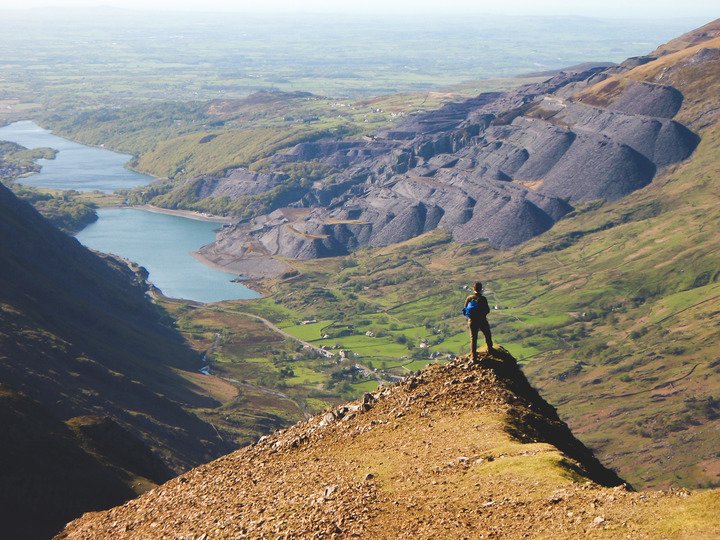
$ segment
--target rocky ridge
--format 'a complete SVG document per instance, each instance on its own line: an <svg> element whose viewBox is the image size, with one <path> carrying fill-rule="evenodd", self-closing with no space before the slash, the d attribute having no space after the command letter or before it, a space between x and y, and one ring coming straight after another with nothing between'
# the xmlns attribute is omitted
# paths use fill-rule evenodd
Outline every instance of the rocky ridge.
<svg viewBox="0 0 720 540"><path fill-rule="evenodd" d="M475 361L463 356L443 366L433 365L395 385L365 394L361 400L322 413L290 428L260 439L257 443L194 470L122 506L104 512L88 514L69 524L57 539L180 538L184 539L247 538L435 538L439 537L510 538L657 538L675 530L669 518L702 505L711 512L720 504L717 491L700 494L685 492L634 493L616 474L602 466L531 387L509 353L501 350ZM705 537L718 531L717 522L698 519L673 537Z"/></svg>

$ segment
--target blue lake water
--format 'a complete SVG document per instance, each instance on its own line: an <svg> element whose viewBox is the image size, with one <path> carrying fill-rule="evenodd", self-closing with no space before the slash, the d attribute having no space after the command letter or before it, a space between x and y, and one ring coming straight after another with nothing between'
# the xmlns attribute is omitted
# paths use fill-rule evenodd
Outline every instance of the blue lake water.
<svg viewBox="0 0 720 540"><path fill-rule="evenodd" d="M138 263L149 271L149 278L166 296L204 302L254 298L260 295L239 283L231 282L237 275L219 271L205 265L192 257L191 253L214 240L219 224L182 217L126 208L106 208L98 210L99 219L76 235L83 244L95 250L118 255ZM131 157L99 148L93 148L58 137L30 121L22 121L0 128L0 139L17 143L27 148L49 147L59 151L54 160L38 160L42 167L40 173L21 179L21 183L36 187L106 192L148 184L154 178L131 171L123 167Z"/></svg>
<svg viewBox="0 0 720 540"><path fill-rule="evenodd" d="M166 296L205 302L259 297L258 293L230 280L239 276L218 271L203 264L191 256L191 252L214 240L216 230L221 224L195 220L183 217L156 213L130 208L105 208L98 210L99 219L76 235L79 241L90 248L115 254L137 262L146 268L150 274L149 278Z"/></svg>
<svg viewBox="0 0 720 540"><path fill-rule="evenodd" d="M41 159L37 162L43 167L39 173L20 179L21 183L30 186L65 190L113 192L118 189L132 188L150 183L153 177L126 169L125 164L130 161L131 156L114 152L100 148L89 147L57 136L30 121L19 121L0 128L0 140L10 141L31 149L45 147L52 148L59 151L54 160Z"/></svg>

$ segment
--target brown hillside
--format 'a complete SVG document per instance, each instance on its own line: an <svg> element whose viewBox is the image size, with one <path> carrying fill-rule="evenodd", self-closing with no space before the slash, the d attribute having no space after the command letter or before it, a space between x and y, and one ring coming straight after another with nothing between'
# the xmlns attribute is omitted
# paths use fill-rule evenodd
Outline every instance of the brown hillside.
<svg viewBox="0 0 720 540"><path fill-rule="evenodd" d="M58 539L186 538L475 538L711 538L720 534L716 516L720 506L720 493L657 492L641 494L630 491L614 473L603 467L558 418L556 412L532 389L512 357L503 351L476 361L461 357L444 366L432 365L404 381L265 438L258 443L200 467L113 510L86 515L68 525Z"/></svg>
<svg viewBox="0 0 720 540"><path fill-rule="evenodd" d="M696 131L702 131L718 120L717 97L720 93L720 18L661 47L649 56L650 61L627 71L606 78L577 94L574 99L592 105L611 106L629 95L628 91L633 89L633 82L649 83L645 88L659 90L665 88L675 88L682 93L682 105L674 118ZM650 100L650 92L645 95L638 93L633 98Z"/></svg>
<svg viewBox="0 0 720 540"><path fill-rule="evenodd" d="M699 43L715 38L720 37L720 19L717 19L705 25L680 36L657 48L651 55L656 56L678 51L698 44Z"/></svg>

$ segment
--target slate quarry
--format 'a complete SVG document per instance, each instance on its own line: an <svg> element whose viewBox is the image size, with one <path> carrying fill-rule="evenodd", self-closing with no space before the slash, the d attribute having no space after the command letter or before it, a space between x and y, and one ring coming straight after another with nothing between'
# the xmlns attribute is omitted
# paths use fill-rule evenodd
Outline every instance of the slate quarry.
<svg viewBox="0 0 720 540"><path fill-rule="evenodd" d="M641 56L617 66L563 71L543 82L504 93L492 92L410 117L391 128L358 140L325 140L303 143L273 157L273 165L261 174L236 168L221 178L204 179L200 186L203 196L234 196L263 194L283 182L282 165L289 163L315 163L336 172L297 192L297 200L284 209L223 229L215 243L201 250L201 256L230 268L238 261L266 261L277 256L298 259L345 255L362 246L381 246L401 242L437 228L444 228L459 243L486 241L496 249L512 248L546 231L579 204L600 200L614 201L649 184L660 169L690 157L700 138L673 118L683 103L683 94L673 86L626 80L601 100L580 100L583 90L653 59ZM242 270L252 276L252 265L242 264Z"/></svg>

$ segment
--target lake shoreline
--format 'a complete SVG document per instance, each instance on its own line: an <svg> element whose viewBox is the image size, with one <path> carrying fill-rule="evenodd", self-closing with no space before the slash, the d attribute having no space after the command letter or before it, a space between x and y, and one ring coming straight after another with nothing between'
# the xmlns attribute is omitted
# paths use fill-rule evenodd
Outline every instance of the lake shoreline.
<svg viewBox="0 0 720 540"><path fill-rule="evenodd" d="M197 249L214 242L218 223L208 220L193 219L168 212L152 212L147 209L127 206L105 207L98 210L98 220L75 236L85 246L98 251L114 254L143 266L149 273L148 280L161 290L163 295L170 298L183 299L206 303L230 300L244 300L262 297L261 293L248 286L238 273L213 267L193 256Z"/></svg>
<svg viewBox="0 0 720 540"><path fill-rule="evenodd" d="M232 300L243 300L261 297L261 293L247 286L239 273L210 264L208 260L194 256L195 251L215 241L218 229L234 221L230 218L189 210L174 210L151 205L128 205L125 197L116 193L118 189L131 188L134 184L147 185L156 179L152 176L132 171L128 166L131 157L96 145L92 146L58 136L29 120L11 123L0 130L0 137L29 149L42 148L54 148L54 160L36 160L35 164L39 171L26 176L20 183L50 193L61 193L71 189L80 192L78 197L94 207L94 220L90 223L83 223L72 236L90 249L111 254L144 267L149 274L148 279L162 296L205 303Z"/></svg>
<svg viewBox="0 0 720 540"><path fill-rule="evenodd" d="M180 210L168 209L147 204L145 205L121 205L116 207L121 208L131 208L156 213L177 216L199 221L220 223L225 224L232 224L233 220L230 218L203 213L189 210ZM107 207L113 207L112 205Z"/></svg>
<svg viewBox="0 0 720 540"><path fill-rule="evenodd" d="M40 158L33 161L40 169L17 180L19 184L34 188L63 191L96 192L110 194L119 189L130 189L141 186L146 186L157 179L153 176L130 169L128 165L134 156L107 149L100 145L87 145L74 140L57 135L51 130L41 127L32 120L19 120L0 127L0 140L12 142L30 150L49 148L54 150L54 159Z"/></svg>

